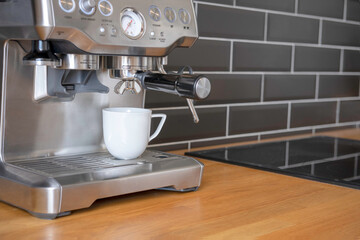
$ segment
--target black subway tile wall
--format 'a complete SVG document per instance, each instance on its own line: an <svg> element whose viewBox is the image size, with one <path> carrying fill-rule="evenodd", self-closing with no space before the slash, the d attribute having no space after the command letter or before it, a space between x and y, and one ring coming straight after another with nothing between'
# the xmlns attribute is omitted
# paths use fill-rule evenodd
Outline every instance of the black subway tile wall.
<svg viewBox="0 0 360 240"><path fill-rule="evenodd" d="M340 122L359 121L360 121L360 100L353 100L355 101L350 101L342 102L340 108Z"/></svg>
<svg viewBox="0 0 360 240"><path fill-rule="evenodd" d="M349 20L356 21L360 21L360 1L356 0L347 0L347 14L346 19Z"/></svg>
<svg viewBox="0 0 360 240"><path fill-rule="evenodd" d="M238 38L260 40L264 38L264 22L265 14L263 13L247 11L239 9L235 9L226 7L220 7L203 5L199 5L198 10L198 20L199 34L202 36L211 37L234 38Z"/></svg>
<svg viewBox="0 0 360 240"><path fill-rule="evenodd" d="M360 50L344 50L344 63L343 65L344 71L351 72L360 72Z"/></svg>
<svg viewBox="0 0 360 240"><path fill-rule="evenodd" d="M319 98L328 98L349 97L355 97L359 96L359 86L360 76L347 76L327 75L323 75L325 76L320 76L319 89Z"/></svg>
<svg viewBox="0 0 360 240"><path fill-rule="evenodd" d="M264 101L288 100L297 99L308 99L315 98L316 79L316 75L269 75L265 77L264 90Z"/></svg>
<svg viewBox="0 0 360 240"><path fill-rule="evenodd" d="M299 1L298 12L304 14L320 16L338 18L343 18L344 0L297 0Z"/></svg>
<svg viewBox="0 0 360 240"><path fill-rule="evenodd" d="M188 65L192 66L193 70L198 71L229 71L230 53L230 43L225 41L220 41L198 40L191 48L187 49L182 48L174 49L172 53L169 56L169 69L171 70L178 71L181 66Z"/></svg>
<svg viewBox="0 0 360 240"><path fill-rule="evenodd" d="M360 25L356 24L352 24L342 23L330 21L324 21L323 26L322 43L325 44L339 45L354 46L360 47ZM360 16L360 11L359 14Z"/></svg>
<svg viewBox="0 0 360 240"><path fill-rule="evenodd" d="M305 47L300 46L295 48L295 71L339 71L340 67L340 49L323 48Z"/></svg>
<svg viewBox="0 0 360 240"><path fill-rule="evenodd" d="M267 40L273 41L292 42L314 43L318 43L319 29L319 20L315 19L311 19L302 17L296 17L278 14L269 14L268 19L268 27Z"/></svg>
<svg viewBox="0 0 360 240"><path fill-rule="evenodd" d="M274 105L266 105L248 106L230 107L229 128L229 134L236 134L256 132L260 132L272 130L282 129L287 127L287 122L288 106L285 104L276 104Z"/></svg>
<svg viewBox="0 0 360 240"><path fill-rule="evenodd" d="M291 47L287 46L264 44L247 43L239 42L234 43L233 62L233 70L236 71L289 71L291 66Z"/></svg>
<svg viewBox="0 0 360 240"><path fill-rule="evenodd" d="M233 0L202 0L206 2L213 3L224 4L233 5Z"/></svg>
<svg viewBox="0 0 360 240"><path fill-rule="evenodd" d="M158 143L180 141L203 138L209 138L216 137L225 136L226 132L226 108L220 107L221 108L198 109L197 112L202 121L197 124L195 124L191 115L188 109L182 110L162 110L154 111L154 113L164 113L168 116L162 130L158 137L154 139L152 143ZM155 130L158 124L155 118L152 122L152 129Z"/></svg>
<svg viewBox="0 0 360 240"><path fill-rule="evenodd" d="M294 12L295 6L295 0L270 0L272 1L266 0L236 0L236 4L237 6L246 7L259 8L273 10L290 12Z"/></svg>
<svg viewBox="0 0 360 240"><path fill-rule="evenodd" d="M299 127L317 125L335 123L336 121L336 116L337 102L319 102L317 103L295 103L291 105L291 120L290 127Z"/></svg>
<svg viewBox="0 0 360 240"><path fill-rule="evenodd" d="M192 48L178 48L173 50L168 58L168 63L165 69L169 71L177 71L181 66L190 65L196 74L202 74L208 76L212 85L211 93L207 99L194 101L200 120L198 124L194 124L192 114L188 108L186 99L164 93L150 91L146 92L145 107L157 112L165 112L168 118L163 129L158 137L152 141L150 147L162 150L185 148L191 148L235 142L248 141L300 134L309 134L324 131L360 127L360 0L193 0L194 6L197 16L199 38ZM152 121L152 130L157 126L158 119Z"/></svg>

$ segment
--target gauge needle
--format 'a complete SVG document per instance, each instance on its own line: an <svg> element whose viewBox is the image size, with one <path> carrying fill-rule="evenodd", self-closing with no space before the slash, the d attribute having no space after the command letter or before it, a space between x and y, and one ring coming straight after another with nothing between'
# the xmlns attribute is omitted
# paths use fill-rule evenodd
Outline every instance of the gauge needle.
<svg viewBox="0 0 360 240"><path fill-rule="evenodd" d="M125 30L125 32L126 32L128 28L129 28L133 20L131 20L128 24Z"/></svg>

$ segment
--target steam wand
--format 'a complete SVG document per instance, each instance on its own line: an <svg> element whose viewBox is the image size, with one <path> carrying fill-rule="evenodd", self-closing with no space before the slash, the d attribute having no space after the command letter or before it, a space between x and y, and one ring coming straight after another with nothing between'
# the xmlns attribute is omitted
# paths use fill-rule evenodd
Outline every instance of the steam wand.
<svg viewBox="0 0 360 240"><path fill-rule="evenodd" d="M199 123L199 118L196 111L194 104L194 100L189 98L186 98L187 103L190 110L193 116L194 123ZM162 62L160 58L158 58L156 64L157 62L157 67L159 72L163 74L167 74L167 73L164 68ZM189 74L191 74L193 73L191 68L189 68Z"/></svg>

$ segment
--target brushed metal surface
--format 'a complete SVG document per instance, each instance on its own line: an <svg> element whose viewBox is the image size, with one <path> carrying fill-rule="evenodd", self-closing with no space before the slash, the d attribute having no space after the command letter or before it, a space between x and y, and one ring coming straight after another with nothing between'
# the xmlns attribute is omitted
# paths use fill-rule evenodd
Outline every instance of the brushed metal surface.
<svg viewBox="0 0 360 240"><path fill-rule="evenodd" d="M56 68L61 69L82 70L99 70L100 68L100 57L97 55L91 55L71 54L60 54L60 58L62 59L62 64L59 66L55 66Z"/></svg>
<svg viewBox="0 0 360 240"><path fill-rule="evenodd" d="M184 191L196 190L200 185L203 169L203 165L195 159L152 151L147 151L138 159L123 161L113 159L107 152L103 143L102 120L102 109L109 107L143 107L145 91L140 89L138 94L125 93L121 95L115 93L118 80L110 78L108 70L100 65L105 56L136 56L126 65L123 57L111 67L133 70L156 70L158 59L151 57L164 57L175 47L189 47L193 45L198 36L194 7L191 0L173 1L157 0L153 3L137 0L112 1L113 13L106 17L95 9L94 15L88 16L82 15L77 4L74 11L62 11L58 0L33 0L24 2L18 1L0 2L0 55L0 62L2 85L1 94L0 153L0 200L23 209L38 217L51 219L66 214L72 210L88 207L97 199L152 189L162 189ZM47 66L23 64L23 58L29 51L30 40L47 40L56 54L62 55L63 61L62 69L54 69ZM127 7L133 8L144 16L144 35L136 40L129 39L120 31L120 12ZM163 17L154 22L149 15L149 7L155 3L160 10L171 6L174 10L185 9L189 12L191 21L186 25L176 20L171 24ZM85 86L83 75L92 76L102 84L88 86L83 92L79 91L67 99L60 99L63 88L74 93L75 85ZM60 90L49 96L48 90L59 86ZM50 69L55 81L45 81L49 76ZM66 82L63 78L65 71L78 74L66 74ZM18 20L19 13L26 17Z"/></svg>
<svg viewBox="0 0 360 240"><path fill-rule="evenodd" d="M106 152L88 154L65 156L15 160L0 164L0 199L11 204L28 211L33 215L51 219L62 213L73 210L90 207L95 200L102 198L159 188L170 190L186 191L195 189L200 186L203 169L203 164L192 158L154 151L146 151L140 158L132 160L115 160Z"/></svg>
<svg viewBox="0 0 360 240"><path fill-rule="evenodd" d="M2 149L2 159L5 161L12 159L69 154L77 154L81 153L99 151L104 149L102 130L102 120L101 109L108 107L119 107L123 106L134 107L143 107L143 101L144 92L135 95L131 94L118 95L111 91L107 94L91 93L85 93L77 94L74 100L69 102L61 102L37 103L33 101L33 84L34 66L27 66L22 63L22 59L25 53L18 43L10 40L5 47L5 61L7 66L2 84L2 131L3 131L1 139ZM107 73L99 70L97 74L100 81L111 89L119 82L110 78Z"/></svg>
<svg viewBox="0 0 360 240"><path fill-rule="evenodd" d="M5 38L29 39L32 34L32 39L51 40L65 40L73 44L79 49L88 53L103 55L122 55L145 56L167 56L172 49L179 46L184 47L188 47L192 46L198 37L198 33L194 8L191 0L174 1L170 2L166 0L156 0L156 6L162 10L167 7L171 7L176 10L183 8L187 10L191 15L191 20L189 24L184 24L178 19L172 23L168 22L163 15L159 21L154 21L149 15L149 9L153 2L149 2L137 0L132 0L112 1L113 7L113 13L109 16L102 15L100 11L96 11L92 16L87 16L81 13L77 3L75 11L67 13L61 9L58 0L31 0L31 7L20 7L17 9L12 9L12 14L3 14L6 18L3 22L14 22L18 14L25 14L33 15L35 23L29 26L28 22L21 22L14 28L9 28L4 34ZM121 11L130 6L143 15L145 23L144 34L140 39L134 40L128 38L122 33L120 23L120 17ZM4 8L0 10L0 15L6 10ZM103 33L100 28L105 29ZM19 4L15 2L12 4Z"/></svg>

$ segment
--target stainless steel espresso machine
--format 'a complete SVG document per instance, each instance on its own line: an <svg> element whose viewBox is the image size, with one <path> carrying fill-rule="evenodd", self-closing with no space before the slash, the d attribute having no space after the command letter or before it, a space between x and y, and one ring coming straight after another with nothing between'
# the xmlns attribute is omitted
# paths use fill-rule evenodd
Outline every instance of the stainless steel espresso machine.
<svg viewBox="0 0 360 240"><path fill-rule="evenodd" d="M191 0L157 0L151 1L129 0L1 0L0 5L0 69L2 84L0 143L1 150L0 169L0 200L23 209L40 218L51 219L68 214L73 210L89 207L97 199L153 189L180 191L194 191L200 186L203 165L192 158L147 150L139 159L127 160L115 160L106 150L103 140L101 109L108 107L143 107L146 90L156 90L178 95L187 100L195 121L198 121L191 99L205 99L210 91L210 82L205 76L192 74L191 67L186 67L174 73L166 72L167 55L176 47L192 47L198 36L195 14Z"/></svg>

